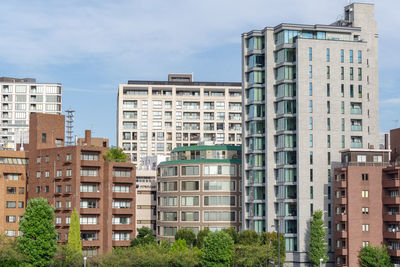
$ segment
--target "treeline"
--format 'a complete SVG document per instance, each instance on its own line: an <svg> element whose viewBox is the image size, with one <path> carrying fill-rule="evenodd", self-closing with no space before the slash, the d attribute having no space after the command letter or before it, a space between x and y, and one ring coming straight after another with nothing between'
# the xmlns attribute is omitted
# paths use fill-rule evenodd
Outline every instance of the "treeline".
<svg viewBox="0 0 400 267"><path fill-rule="evenodd" d="M144 227L138 230L139 233L137 237L131 241L131 247L127 248L119 248L115 249L110 253L96 259L92 264L99 266L190 266L266 266L278 263L278 236L276 232L258 234L254 231L248 230L238 233L234 228L224 229L222 231L212 232L207 228L201 231L196 235L193 230L184 228L176 232L175 240L172 244L168 241L162 240L158 243L153 234L151 229ZM283 234L281 234L280 244L281 260L282 264L285 259L285 247Z"/></svg>

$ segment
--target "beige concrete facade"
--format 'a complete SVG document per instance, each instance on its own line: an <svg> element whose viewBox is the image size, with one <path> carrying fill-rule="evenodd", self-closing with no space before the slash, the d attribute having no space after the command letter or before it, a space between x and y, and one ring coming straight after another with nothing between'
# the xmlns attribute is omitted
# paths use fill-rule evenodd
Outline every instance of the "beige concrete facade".
<svg viewBox="0 0 400 267"><path fill-rule="evenodd" d="M333 207L332 190L332 165L340 160L339 150L346 148L377 148L379 143L378 112L379 91L378 86L377 27L374 17L374 5L354 3L344 8L344 19L329 25L313 25L283 24L243 34L243 104L245 108L243 113L244 127L243 125L244 215L243 228L259 231L276 231L280 220L280 231L285 233L288 265L303 266L308 265L307 251L308 234L311 215L315 210L324 210L327 227L327 238L332 264L333 260L332 211ZM254 217L254 210L261 210L266 212Z"/></svg>
<svg viewBox="0 0 400 267"><path fill-rule="evenodd" d="M169 74L169 81L130 81L126 84L120 84L118 90L118 106L117 139L118 147L123 148L125 153L130 155L133 163L140 165L141 158L153 155L162 155L167 156L172 149L176 147L192 145L202 141L223 144L240 145L242 140L241 120L242 116L241 105L241 83L209 82L193 82L193 75Z"/></svg>
<svg viewBox="0 0 400 267"><path fill-rule="evenodd" d="M147 227L151 229L155 232L156 228L156 197L157 189L156 174L156 170L137 170L136 175L136 224L136 230L142 227Z"/></svg>

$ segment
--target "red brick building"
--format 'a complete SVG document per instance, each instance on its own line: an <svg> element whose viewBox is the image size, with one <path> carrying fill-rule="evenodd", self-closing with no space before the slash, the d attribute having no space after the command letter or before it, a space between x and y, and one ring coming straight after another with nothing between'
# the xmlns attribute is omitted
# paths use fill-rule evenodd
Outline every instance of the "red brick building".
<svg viewBox="0 0 400 267"><path fill-rule="evenodd" d="M67 242L71 211L75 208L80 215L81 231L84 253L89 256L110 251L113 247L122 246L128 246L135 233L135 166L130 163L105 161L103 155L108 149L108 139L92 139L90 130L85 132L85 138L80 140L76 146L64 146L65 134L65 117L61 115L39 114L30 114L30 130L28 184L27 198L44 197L55 207L56 227L59 242Z"/></svg>
<svg viewBox="0 0 400 267"><path fill-rule="evenodd" d="M341 156L342 162L340 167L335 168L334 175L334 236L335 260L336 266L359 266L359 254L362 247L368 245L377 246L383 244L384 227L382 218L386 196L387 194L386 189L382 186L382 182L389 164L389 150L348 149L343 151Z"/></svg>

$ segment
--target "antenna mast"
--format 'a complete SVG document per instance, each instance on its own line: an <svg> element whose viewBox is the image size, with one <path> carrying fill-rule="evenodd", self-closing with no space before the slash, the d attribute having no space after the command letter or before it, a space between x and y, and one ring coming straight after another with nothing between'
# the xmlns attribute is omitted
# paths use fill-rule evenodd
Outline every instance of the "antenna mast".
<svg viewBox="0 0 400 267"><path fill-rule="evenodd" d="M66 146L73 146L74 144L73 130L74 114L75 111L70 108L71 109L66 110L67 113L66 118L67 116L66 125Z"/></svg>

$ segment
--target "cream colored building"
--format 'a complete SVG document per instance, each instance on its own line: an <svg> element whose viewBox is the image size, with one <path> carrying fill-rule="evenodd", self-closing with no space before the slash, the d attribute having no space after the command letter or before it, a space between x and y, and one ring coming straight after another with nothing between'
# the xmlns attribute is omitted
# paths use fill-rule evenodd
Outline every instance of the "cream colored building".
<svg viewBox="0 0 400 267"><path fill-rule="evenodd" d="M242 131L241 126L242 112L241 83L227 82L193 82L193 74L170 74L167 81L130 81L126 84L120 84L118 91L118 103L117 142L119 147L123 148L124 152L131 156L132 162L138 164L143 157L154 155L168 155L171 150L176 147L187 146L196 144L200 141L222 144L240 145L242 140Z"/></svg>

